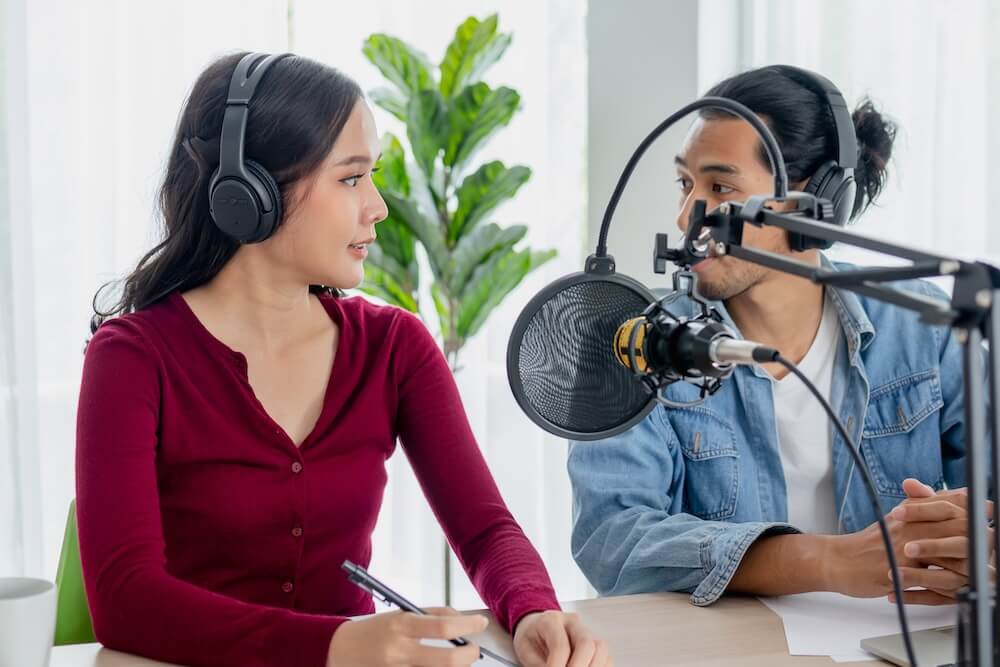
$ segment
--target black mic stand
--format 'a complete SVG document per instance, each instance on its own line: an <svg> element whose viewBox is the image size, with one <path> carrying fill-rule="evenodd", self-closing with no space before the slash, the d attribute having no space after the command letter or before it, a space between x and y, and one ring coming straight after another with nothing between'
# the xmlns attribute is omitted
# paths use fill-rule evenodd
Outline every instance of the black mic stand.
<svg viewBox="0 0 1000 667"><path fill-rule="evenodd" d="M1000 599L1000 578L991 588L988 571L986 502L988 498L986 448L987 402L983 386L984 366L981 355L984 339L988 346L990 421L991 428L990 449L993 484L1000 478L1000 403L1000 352L997 347L1000 334L1000 309L994 307L1000 297L1000 269L987 264L948 258L877 240L819 220L829 217L829 203L795 191L786 197L753 197L744 204L726 203L706 215L704 202L696 202L684 248L677 250L666 249L665 238L657 238L657 259L687 259L704 256L692 246L704 228L710 228L717 255L727 255L825 285L862 294L918 313L925 324L950 326L962 348L968 504L969 584L959 595L958 665L968 667L1000 666L996 647L1000 626L992 610L994 599ZM874 251L912 262L910 266L861 268L838 271L812 266L779 254L742 246L743 224L775 227L802 235ZM948 301L884 285L893 281L946 275L954 278L953 297ZM779 214L764 205L776 201L792 201L796 209ZM1000 553L1000 531L994 531L994 553Z"/></svg>

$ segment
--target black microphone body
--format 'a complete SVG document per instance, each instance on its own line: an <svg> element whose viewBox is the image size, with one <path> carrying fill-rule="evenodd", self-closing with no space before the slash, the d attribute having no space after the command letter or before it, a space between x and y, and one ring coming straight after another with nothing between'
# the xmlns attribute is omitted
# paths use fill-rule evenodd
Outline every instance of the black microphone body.
<svg viewBox="0 0 1000 667"><path fill-rule="evenodd" d="M662 317L643 316L629 320L621 325L616 333L614 342L616 357L625 367L635 372L686 377L725 377L729 372L733 363L741 361L727 359L725 354L720 354L720 344L724 341L734 341L735 337L731 330L721 322L712 319L698 318L690 320L668 321Z"/></svg>

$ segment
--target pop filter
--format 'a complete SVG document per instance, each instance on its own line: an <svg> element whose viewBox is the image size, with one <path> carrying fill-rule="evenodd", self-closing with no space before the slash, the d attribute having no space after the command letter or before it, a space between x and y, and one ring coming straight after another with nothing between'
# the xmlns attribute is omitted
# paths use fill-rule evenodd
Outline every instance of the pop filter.
<svg viewBox="0 0 1000 667"><path fill-rule="evenodd" d="M551 283L531 300L517 319L508 345L507 360L508 377L512 391L519 405L532 421L548 432L574 440L597 440L612 435L641 421L657 403L655 395L628 369L617 360L612 341L622 323L639 316L656 300L652 293L638 281L622 274L577 272Z"/></svg>

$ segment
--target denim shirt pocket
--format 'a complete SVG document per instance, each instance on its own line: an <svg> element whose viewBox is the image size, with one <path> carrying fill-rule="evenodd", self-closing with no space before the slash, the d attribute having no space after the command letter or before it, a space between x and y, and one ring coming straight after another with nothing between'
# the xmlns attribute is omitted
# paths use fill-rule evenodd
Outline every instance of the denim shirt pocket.
<svg viewBox="0 0 1000 667"><path fill-rule="evenodd" d="M738 492L738 456L735 431L731 425L716 412L700 407L677 410L671 420L679 441L685 467L683 497L683 511L706 520L721 520L730 518L735 514Z"/></svg>
<svg viewBox="0 0 1000 667"><path fill-rule="evenodd" d="M903 377L873 388L871 392L863 431L861 449L879 493L891 497L906 497L901 485L904 478L913 477L937 489L943 488L944 483L941 457L940 412L944 404L937 370L933 368Z"/></svg>

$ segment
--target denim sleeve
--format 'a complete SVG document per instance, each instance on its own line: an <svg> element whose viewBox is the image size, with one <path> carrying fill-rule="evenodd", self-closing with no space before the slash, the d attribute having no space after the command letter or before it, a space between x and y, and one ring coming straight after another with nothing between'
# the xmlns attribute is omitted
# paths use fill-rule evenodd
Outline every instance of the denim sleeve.
<svg viewBox="0 0 1000 667"><path fill-rule="evenodd" d="M723 593L750 545L762 535L799 532L788 524L756 522L736 523L703 520L682 511L684 464L677 437L658 406L645 420L623 434L597 442L570 442L568 466L573 492L572 554L585 575L601 595L618 595L642 592L667 591L691 592L694 605L710 605Z"/></svg>

